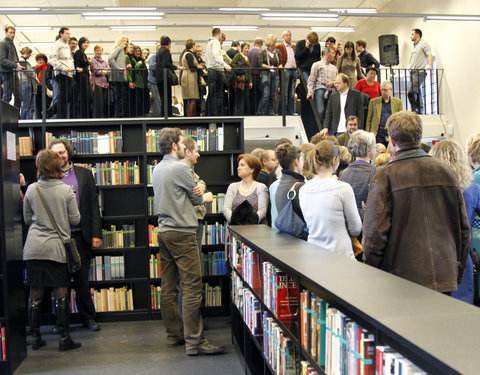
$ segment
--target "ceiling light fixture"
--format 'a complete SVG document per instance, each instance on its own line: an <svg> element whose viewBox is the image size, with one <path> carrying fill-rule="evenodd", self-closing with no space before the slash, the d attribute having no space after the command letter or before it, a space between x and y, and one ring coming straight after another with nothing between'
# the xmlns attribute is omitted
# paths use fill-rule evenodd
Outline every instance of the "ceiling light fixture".
<svg viewBox="0 0 480 375"><path fill-rule="evenodd" d="M261 17L263 21L264 20L272 20L276 21L278 20L285 21L289 20L294 21L314 21L323 22L338 21L338 16L337 18L333 18L329 17L330 18L316 17L270 17L266 16L268 17Z"/></svg>
<svg viewBox="0 0 480 375"><path fill-rule="evenodd" d="M264 17L275 17L292 18L290 17L300 18L304 17L305 18L338 18L338 14L326 13L290 13L282 12L284 13L276 12L270 12L268 13L262 13L261 16Z"/></svg>
<svg viewBox="0 0 480 375"><path fill-rule="evenodd" d="M332 8L328 10L332 12L344 13L363 14L375 14L377 13L377 9L373 8Z"/></svg>
<svg viewBox="0 0 480 375"><path fill-rule="evenodd" d="M480 16L426 16L424 19L425 22L452 22L467 23L471 23L480 22Z"/></svg>
<svg viewBox="0 0 480 375"><path fill-rule="evenodd" d="M212 28L220 28L223 32L223 30L228 31L254 31L258 30L258 26L241 26L229 25L231 26L226 25L224 26L212 26Z"/></svg>
<svg viewBox="0 0 480 375"><path fill-rule="evenodd" d="M24 32L25 31L51 31L52 29L52 27L46 26L17 26L15 27L16 31Z"/></svg>
<svg viewBox="0 0 480 375"><path fill-rule="evenodd" d="M10 8L6 7L2 7L0 10L2 12L19 11L39 11L40 9L41 8L33 7L24 7L26 8L14 7Z"/></svg>
<svg viewBox="0 0 480 375"><path fill-rule="evenodd" d="M234 11L258 12L267 12L271 10L268 8L219 8L220 11L229 11L236 12Z"/></svg>
<svg viewBox="0 0 480 375"><path fill-rule="evenodd" d="M128 11L105 11L103 12L84 12L83 11L82 16L164 16L165 14L164 12L150 11L136 11L132 12Z"/></svg>
<svg viewBox="0 0 480 375"><path fill-rule="evenodd" d="M110 26L109 28L112 30L120 30L139 31L156 31L158 27L154 26L150 26L144 25L146 26Z"/></svg>
<svg viewBox="0 0 480 375"><path fill-rule="evenodd" d="M324 27L311 27L312 32L313 31L328 32L353 32L355 31L354 27L332 27L326 26Z"/></svg>
<svg viewBox="0 0 480 375"><path fill-rule="evenodd" d="M155 7L105 7L104 9L108 11L150 11L154 11L158 9Z"/></svg>
<svg viewBox="0 0 480 375"><path fill-rule="evenodd" d="M102 19L107 20L107 19L124 20L140 20L138 19L145 20L156 20L165 18L162 16L127 16L129 15L121 16L113 16L109 15L111 16L83 16L82 18L86 20Z"/></svg>

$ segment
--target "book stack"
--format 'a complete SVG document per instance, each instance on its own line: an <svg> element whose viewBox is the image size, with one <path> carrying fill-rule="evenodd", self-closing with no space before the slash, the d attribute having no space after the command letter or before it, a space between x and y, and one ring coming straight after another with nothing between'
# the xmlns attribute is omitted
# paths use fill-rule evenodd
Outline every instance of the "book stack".
<svg viewBox="0 0 480 375"><path fill-rule="evenodd" d="M122 248L135 247L135 226L126 224L122 226L122 230L117 230L116 225L111 225L110 230L102 229L102 239L104 248Z"/></svg>
<svg viewBox="0 0 480 375"><path fill-rule="evenodd" d="M202 237L202 245L219 244L225 244L225 225L217 222L214 224L209 224L204 226L204 233Z"/></svg>
<svg viewBox="0 0 480 375"><path fill-rule="evenodd" d="M149 247L158 247L159 243L158 242L158 225L156 228L155 226L150 224L149 226L148 224L149 240Z"/></svg>
<svg viewBox="0 0 480 375"><path fill-rule="evenodd" d="M115 280L125 278L124 256L96 256L91 259L89 274L89 280L92 281Z"/></svg>
<svg viewBox="0 0 480 375"><path fill-rule="evenodd" d="M126 311L134 309L133 302L133 297L132 290L126 287L122 287L118 288L111 287L98 290L91 288L92 298L95 306L95 310L98 312Z"/></svg>
<svg viewBox="0 0 480 375"><path fill-rule="evenodd" d="M199 128L181 129L182 136L194 139L197 143L199 151L223 151L224 141L224 131L223 126L217 127L217 123L211 123L208 128ZM148 129L146 136L146 140L147 152L160 152L160 129Z"/></svg>
<svg viewBox="0 0 480 375"><path fill-rule="evenodd" d="M0 328L1 343L2 355L2 361L6 361L7 360L6 347L6 328L2 325Z"/></svg>
<svg viewBox="0 0 480 375"><path fill-rule="evenodd" d="M222 306L222 293L221 286L211 286L207 283L203 283L203 305L206 307L213 307Z"/></svg>
<svg viewBox="0 0 480 375"><path fill-rule="evenodd" d="M152 310L159 309L161 308L161 288L160 286L150 285L151 301L151 306Z"/></svg>
<svg viewBox="0 0 480 375"><path fill-rule="evenodd" d="M224 202L225 198L225 194L224 193L220 193L218 194L213 196L213 200L211 203L207 203L205 204L206 208L206 213L210 214L223 213Z"/></svg>
<svg viewBox="0 0 480 375"><path fill-rule="evenodd" d="M123 146L121 130L115 131L111 131L102 134L98 132L81 132L73 130L68 134L62 134L57 137L50 132L46 132L46 145L49 145L54 139L63 139L69 141L74 149L75 154L102 154L121 153Z"/></svg>
<svg viewBox="0 0 480 375"><path fill-rule="evenodd" d="M29 136L25 136L27 137L19 137L19 152L20 156L29 156L33 155L33 147L31 139Z"/></svg>
<svg viewBox="0 0 480 375"><path fill-rule="evenodd" d="M202 274L206 276L219 275L227 275L227 267L225 261L225 255L224 251L209 252L211 253L202 254L201 263L202 270Z"/></svg>
<svg viewBox="0 0 480 375"><path fill-rule="evenodd" d="M263 270L263 300L266 306L274 313L276 318L283 320L295 319L298 312L298 286L296 281L278 268L268 262L264 262L262 266Z"/></svg>
<svg viewBox="0 0 480 375"><path fill-rule="evenodd" d="M155 160L152 161L152 164L148 164L147 167L147 184L151 185L152 183L153 185L153 171L156 166L159 162L159 161L155 159Z"/></svg>
<svg viewBox="0 0 480 375"><path fill-rule="evenodd" d="M90 164L84 163L76 163L76 165L84 167L92 171L93 176L97 185L105 185L109 186L122 185L127 185L140 184L140 168L136 161L127 161L122 162L118 161Z"/></svg>
<svg viewBox="0 0 480 375"><path fill-rule="evenodd" d="M151 254L150 259L149 265L150 273L150 278L152 279L161 278L161 262L160 255L161 254L157 253L155 254Z"/></svg>
<svg viewBox="0 0 480 375"><path fill-rule="evenodd" d="M263 338L264 356L272 368L275 374L294 375L296 374L296 355L294 345L290 338L288 338L280 327L269 314L268 312L263 312L263 329L264 333Z"/></svg>

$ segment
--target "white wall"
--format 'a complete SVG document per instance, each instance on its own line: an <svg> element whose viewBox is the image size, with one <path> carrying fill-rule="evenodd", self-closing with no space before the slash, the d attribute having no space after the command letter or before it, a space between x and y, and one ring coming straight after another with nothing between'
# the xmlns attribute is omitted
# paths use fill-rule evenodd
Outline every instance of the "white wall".
<svg viewBox="0 0 480 375"><path fill-rule="evenodd" d="M409 37L411 28L420 28L423 33L423 39L429 43L436 59L437 68L444 69L443 80L439 81L440 87L440 113L446 114L449 120L454 126L454 139L464 144L469 135L480 130L480 126L477 122L476 111L480 109L480 52L478 36L480 29L480 23L465 24L459 23L437 23L425 22L420 18L371 18L358 27L355 32L345 36L340 42L344 43L349 40L354 42L359 39L367 39L367 49L379 60L378 41L378 35L387 34L397 34L399 41L400 62L399 69L407 66L412 45ZM469 14L480 15L480 1L476 0L453 1L443 0L394 0L385 7L378 10L382 13Z"/></svg>

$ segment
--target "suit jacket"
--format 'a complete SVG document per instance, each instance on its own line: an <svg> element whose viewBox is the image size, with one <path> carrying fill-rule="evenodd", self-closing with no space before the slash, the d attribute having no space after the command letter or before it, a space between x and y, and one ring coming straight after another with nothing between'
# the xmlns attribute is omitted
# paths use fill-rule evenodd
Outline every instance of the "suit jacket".
<svg viewBox="0 0 480 375"><path fill-rule="evenodd" d="M4 40L0 41L0 72L13 72L17 67L19 60L15 47L13 43L9 38L5 37Z"/></svg>
<svg viewBox="0 0 480 375"><path fill-rule="evenodd" d="M304 39L297 42L295 50L295 56L297 67L301 69L301 71L306 71L310 74L311 67L313 64L321 59L321 51L320 44L317 44L313 47L312 52L306 47L306 43L305 39Z"/></svg>
<svg viewBox="0 0 480 375"><path fill-rule="evenodd" d="M164 74L163 70L165 69L176 70L177 68L173 63L170 51L166 48L162 46L158 50L156 54L156 70L157 68L156 75L157 83L163 83L164 78Z"/></svg>
<svg viewBox="0 0 480 375"><path fill-rule="evenodd" d="M79 210L81 215L80 225L84 239L88 244L92 244L92 237L102 238L102 229L98 198L98 194L96 185L91 172L86 168L74 165L75 176L77 178L80 200Z"/></svg>
<svg viewBox="0 0 480 375"><path fill-rule="evenodd" d="M366 131L371 132L377 134L381 118L382 104L382 97L378 97L371 100L369 104L366 125ZM392 114L403 110L403 105L401 100L392 96L390 99L391 107Z"/></svg>
<svg viewBox="0 0 480 375"><path fill-rule="evenodd" d="M287 61L288 55L284 42L282 42L278 44L277 43L276 48L280 51L282 58L282 64L284 67ZM295 51L295 44L292 43L291 45L293 50L294 53Z"/></svg>
<svg viewBox="0 0 480 375"><path fill-rule="evenodd" d="M340 97L340 92L336 91L331 96L328 103L325 120L322 128L329 128L329 134L334 135L337 131L340 118L341 110L340 106L341 102ZM359 119L359 129L363 129L364 119L363 103L360 91L349 89L347 95L344 112L347 119L351 115L356 115Z"/></svg>

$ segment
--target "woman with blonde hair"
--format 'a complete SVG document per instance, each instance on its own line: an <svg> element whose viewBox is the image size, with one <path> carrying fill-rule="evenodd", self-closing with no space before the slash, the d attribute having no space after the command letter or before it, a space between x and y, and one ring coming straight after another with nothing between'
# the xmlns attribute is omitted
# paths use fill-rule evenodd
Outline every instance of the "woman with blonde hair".
<svg viewBox="0 0 480 375"><path fill-rule="evenodd" d="M305 183L299 192L300 207L309 231L308 241L324 249L344 256L351 259L355 259L350 236L358 236L362 228L361 220L357 209L354 192L350 185L337 179L334 174L340 162L339 149L334 143L328 140L323 140L316 145L314 150L308 152L306 159L314 177Z"/></svg>
<svg viewBox="0 0 480 375"><path fill-rule="evenodd" d="M261 76L261 83L262 97L258 106L257 115L263 115L265 111L267 115L274 115L275 94L279 86L279 78L278 69L283 67L280 51L275 48L277 39L273 34L269 34L267 37L265 42L266 48L261 51L259 55L258 62L262 69L260 74Z"/></svg>
<svg viewBox="0 0 480 375"><path fill-rule="evenodd" d="M110 54L108 58L108 62L111 69L110 76L110 81L114 87L115 117L126 117L129 108L128 105L128 93L129 87L127 77L127 68L132 68L127 66L126 65L126 51L129 44L129 38L123 35L115 42L113 51Z"/></svg>
<svg viewBox="0 0 480 375"><path fill-rule="evenodd" d="M472 182L473 178L467 159L467 154L464 148L456 142L452 140L444 140L435 144L431 149L430 153L433 157L442 161L449 165L457 175L458 183L463 192L464 199L470 224L472 226L475 213L480 215L480 186ZM473 263L470 255L467 260L467 264L464 273L463 278L456 291L452 292L452 296L465 302L472 304L474 300L474 286Z"/></svg>

